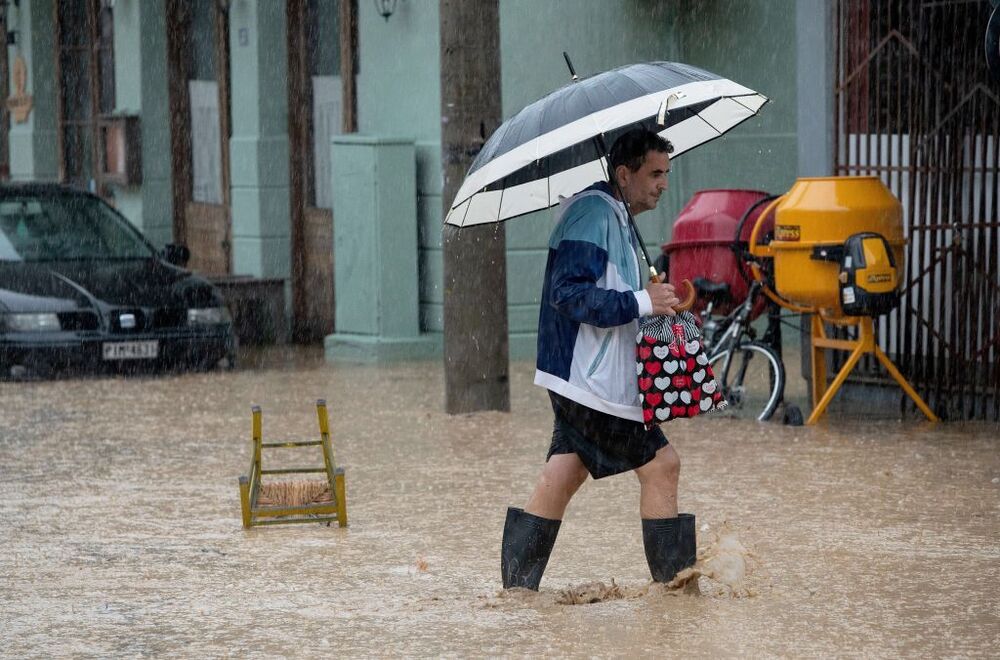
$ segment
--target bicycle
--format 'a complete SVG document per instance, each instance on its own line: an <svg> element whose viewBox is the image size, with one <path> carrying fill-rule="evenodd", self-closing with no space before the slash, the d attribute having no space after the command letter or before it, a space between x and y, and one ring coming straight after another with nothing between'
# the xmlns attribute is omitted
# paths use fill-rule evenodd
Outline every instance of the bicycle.
<svg viewBox="0 0 1000 660"><path fill-rule="evenodd" d="M746 299L725 317L711 316L714 305L732 301L728 283L715 283L702 278L695 278L693 284L700 298L706 301L706 307L700 314L702 321L703 344L716 379L729 405L727 409L733 415L751 414L759 421L768 421L783 402L785 382L785 370L780 352L768 342L757 340L755 331L751 324L752 309L761 291L761 282L753 281ZM797 406L786 404L783 423L797 425L802 423L802 416Z"/></svg>

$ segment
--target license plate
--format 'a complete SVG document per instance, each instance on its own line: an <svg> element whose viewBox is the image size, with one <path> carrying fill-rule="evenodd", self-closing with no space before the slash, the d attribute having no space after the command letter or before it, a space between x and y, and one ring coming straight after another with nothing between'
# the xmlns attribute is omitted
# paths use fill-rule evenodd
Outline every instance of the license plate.
<svg viewBox="0 0 1000 660"><path fill-rule="evenodd" d="M158 357L158 340L151 340L149 341L138 341L103 343L103 360L109 360L148 359Z"/></svg>

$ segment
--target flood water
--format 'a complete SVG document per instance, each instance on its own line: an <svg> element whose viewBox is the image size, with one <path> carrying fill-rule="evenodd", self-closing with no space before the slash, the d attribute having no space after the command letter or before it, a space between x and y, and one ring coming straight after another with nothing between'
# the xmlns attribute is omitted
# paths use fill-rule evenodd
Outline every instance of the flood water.
<svg viewBox="0 0 1000 660"><path fill-rule="evenodd" d="M1000 433L996 424L939 424L831 417L815 428L707 418L671 422L663 428L682 457L680 508L698 515L700 571L687 590L650 587L638 516L638 482L629 474L585 484L569 508L539 594L500 592L499 545L506 506L524 504L547 449L552 418L544 391L531 385L532 364L512 364L512 412L454 416L443 414L443 373L439 362L377 368L324 364L320 350L277 348L250 358L259 368L220 373L0 384L0 654L11 657L65 655L320 656L780 656L953 657L994 655L1000 643ZM310 524L241 529L237 481L250 465L250 404L263 407L264 441L317 439L314 401L328 400L337 463L346 469L349 527ZM315 447L264 454L271 466L322 462Z"/></svg>

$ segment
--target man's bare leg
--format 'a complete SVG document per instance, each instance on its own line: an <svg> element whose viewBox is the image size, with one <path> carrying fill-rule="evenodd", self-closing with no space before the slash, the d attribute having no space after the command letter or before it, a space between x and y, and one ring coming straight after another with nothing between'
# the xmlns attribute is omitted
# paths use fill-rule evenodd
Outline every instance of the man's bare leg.
<svg viewBox="0 0 1000 660"><path fill-rule="evenodd" d="M570 500L590 474L576 453L553 455L547 462L524 509L526 513L552 520L561 520Z"/></svg>
<svg viewBox="0 0 1000 660"><path fill-rule="evenodd" d="M569 501L588 476L588 472L576 454L558 454L551 457L546 463L525 509L508 508L501 547L501 571L504 588L518 587L537 590L545 569L560 527L562 518Z"/></svg>
<svg viewBox="0 0 1000 660"><path fill-rule="evenodd" d="M678 515L677 493L680 468L680 460L678 454L670 444L659 450L651 461L634 470L640 482L640 516L644 519L658 519L673 518Z"/></svg>
<svg viewBox="0 0 1000 660"><path fill-rule="evenodd" d="M693 565L696 560L696 542L695 515L688 513L678 514L677 496L680 461L676 451L668 445L658 451L653 460L635 471L640 482L640 511L642 525L644 549L652 577L657 582L668 583L683 569Z"/></svg>

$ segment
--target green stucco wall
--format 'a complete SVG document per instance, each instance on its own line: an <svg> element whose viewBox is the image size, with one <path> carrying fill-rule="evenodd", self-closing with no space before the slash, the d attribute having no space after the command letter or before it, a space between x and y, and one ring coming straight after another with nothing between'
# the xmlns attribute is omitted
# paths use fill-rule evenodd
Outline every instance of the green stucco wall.
<svg viewBox="0 0 1000 660"><path fill-rule="evenodd" d="M717 0L693 5L686 2L677 19L684 61L737 81L771 98L758 115L719 139L696 149L678 160L668 204L673 216L697 189L731 187L760 189L775 193L785 192L795 180L797 165L795 65L796 59L795 26L796 6L795 0Z"/></svg>
<svg viewBox="0 0 1000 660"><path fill-rule="evenodd" d="M440 147L439 15L437 2L398 2L396 12L387 21L378 14L371 3L359 3L359 69L357 79L358 132L362 134L391 137L404 137L415 141L418 238L418 261L420 268L420 307L421 327L432 332L442 332L442 288L441 227L442 217Z"/></svg>

